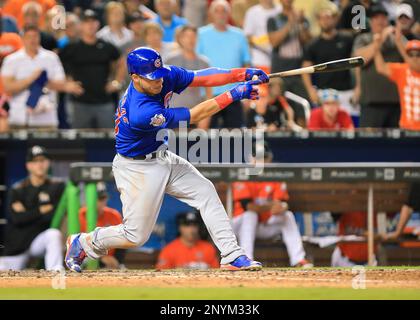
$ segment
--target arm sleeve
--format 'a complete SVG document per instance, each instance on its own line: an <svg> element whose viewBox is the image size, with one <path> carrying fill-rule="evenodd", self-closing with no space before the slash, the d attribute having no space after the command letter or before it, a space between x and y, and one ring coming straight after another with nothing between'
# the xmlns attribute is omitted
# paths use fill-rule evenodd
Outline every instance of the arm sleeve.
<svg viewBox="0 0 420 320"><path fill-rule="evenodd" d="M34 208L26 208L25 206L26 211L22 212L15 212L12 207L12 204L16 202L21 202L23 205L24 201L23 196L21 190L15 189L15 188L11 190L9 201L9 209L10 215L9 215L11 223L18 226L23 226L31 223L34 221L39 219L41 215L38 207Z"/></svg>
<svg viewBox="0 0 420 320"><path fill-rule="evenodd" d="M193 80L191 84L192 87L209 87L225 85L230 83L234 83L238 82L245 81L246 68L224 69L214 67L210 68L199 70L194 71L194 76Z"/></svg>

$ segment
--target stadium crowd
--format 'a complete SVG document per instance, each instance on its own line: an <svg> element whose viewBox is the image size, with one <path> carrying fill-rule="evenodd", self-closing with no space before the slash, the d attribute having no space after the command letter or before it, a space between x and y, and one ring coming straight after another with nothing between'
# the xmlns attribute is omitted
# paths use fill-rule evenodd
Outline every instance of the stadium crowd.
<svg viewBox="0 0 420 320"><path fill-rule="evenodd" d="M125 58L128 52L139 46L148 46L160 52L165 63L192 69L202 69L208 67L234 68L252 66L272 73L353 56L363 56L366 62L362 68L334 73L289 77L261 86L259 101L238 102L209 119L197 124L201 128L226 128L257 127L272 131L284 128L299 130L303 127L311 129L351 129L355 127L397 127L414 130L420 129L420 63L419 59L420 43L419 2L414 0L316 0L312 1L298 0L125 0L121 1L37 0L8 0L0 2L1 16L0 57L1 61L0 110L0 131L18 128L113 128L114 112L119 99L130 81L125 64ZM190 88L180 95L174 95L171 105L192 107L200 101L217 95L226 90L225 86L208 89ZM393 65L383 67L382 61Z"/></svg>

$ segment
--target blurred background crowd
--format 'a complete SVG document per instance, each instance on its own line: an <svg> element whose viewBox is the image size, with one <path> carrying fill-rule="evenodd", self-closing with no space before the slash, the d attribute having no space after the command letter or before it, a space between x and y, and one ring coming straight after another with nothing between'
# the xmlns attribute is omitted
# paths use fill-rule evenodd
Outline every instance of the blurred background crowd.
<svg viewBox="0 0 420 320"><path fill-rule="evenodd" d="M201 128L263 128L271 132L285 127L295 131L304 128L315 129L352 129L356 127L397 128L416 130L420 129L419 83L420 61L420 44L419 2L415 0L229 0L130 0L116 1L94 0L8 0L0 1L1 15L0 57L1 61L0 110L0 131L18 128L56 129L61 128L113 128L115 108L130 80L125 65L125 58L128 52L139 46L149 46L160 52L165 63L192 69L202 69L207 67L234 68L253 66L269 72L277 72L352 56L363 56L366 62L364 67L350 71L290 77L274 81L260 88L261 99L256 102L240 102L197 125ZM205 89L190 88L180 95L174 95L170 106L193 106L226 90L226 86ZM409 66L411 81L394 67L396 63ZM384 73L381 62L392 67Z"/></svg>

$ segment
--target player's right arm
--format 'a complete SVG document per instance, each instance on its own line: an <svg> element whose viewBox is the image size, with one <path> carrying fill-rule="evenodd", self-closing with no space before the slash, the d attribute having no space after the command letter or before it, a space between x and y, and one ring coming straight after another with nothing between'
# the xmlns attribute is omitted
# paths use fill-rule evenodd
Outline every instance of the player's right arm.
<svg viewBox="0 0 420 320"><path fill-rule="evenodd" d="M212 99L207 100L190 109L190 123L197 123L213 115L222 110L228 106L235 101L238 101L244 99L251 99L253 100L258 99L258 90L256 86L262 83L259 79L254 81L250 81L243 84L238 85L232 89Z"/></svg>
<svg viewBox="0 0 420 320"><path fill-rule="evenodd" d="M224 85L232 83L242 82L249 81L256 78L263 83L267 83L269 79L268 75L263 71L259 69L253 68L244 68L224 69L212 67L205 69L193 71L194 73L194 77L192 81L189 85L191 87L211 87Z"/></svg>

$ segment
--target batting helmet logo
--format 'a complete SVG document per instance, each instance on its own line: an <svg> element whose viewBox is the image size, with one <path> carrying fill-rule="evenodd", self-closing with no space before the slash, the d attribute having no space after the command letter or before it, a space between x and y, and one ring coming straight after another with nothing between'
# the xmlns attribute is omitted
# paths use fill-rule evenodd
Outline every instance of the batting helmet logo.
<svg viewBox="0 0 420 320"><path fill-rule="evenodd" d="M127 56L127 66L129 74L136 74L150 80L156 80L165 77L171 70L169 66L165 66L160 55L156 50L146 47L139 47L130 52Z"/></svg>

